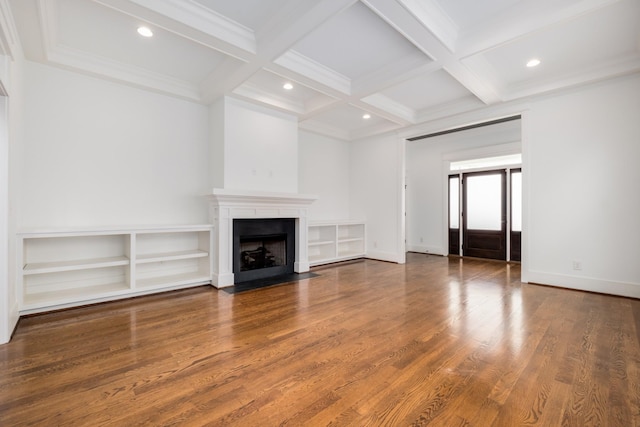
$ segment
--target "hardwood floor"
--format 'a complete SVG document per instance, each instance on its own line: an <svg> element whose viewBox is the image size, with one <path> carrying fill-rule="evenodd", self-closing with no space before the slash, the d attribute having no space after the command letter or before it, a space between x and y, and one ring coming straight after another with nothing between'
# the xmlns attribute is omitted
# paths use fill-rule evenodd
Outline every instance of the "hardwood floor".
<svg viewBox="0 0 640 427"><path fill-rule="evenodd" d="M321 276L299 282L234 295L204 287L21 319L13 340L0 348L0 425L87 426L177 425L300 426L348 425L519 426L632 426L640 424L640 301L520 283L520 266L495 262L410 254L406 266L369 260L315 269Z"/></svg>

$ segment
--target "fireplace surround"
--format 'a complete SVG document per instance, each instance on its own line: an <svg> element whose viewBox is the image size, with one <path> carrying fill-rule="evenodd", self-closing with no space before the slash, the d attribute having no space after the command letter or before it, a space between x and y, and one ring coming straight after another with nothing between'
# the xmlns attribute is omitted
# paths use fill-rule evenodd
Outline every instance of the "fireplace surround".
<svg viewBox="0 0 640 427"><path fill-rule="evenodd" d="M293 268L294 272L301 273L309 271L308 248L308 206L316 200L318 196L293 193L278 193L249 191L215 188L209 196L209 210L210 220L214 227L212 267L212 284L218 288L233 286L237 282L234 274L233 245L234 219L284 219L288 218L294 220L295 236L295 243Z"/></svg>
<svg viewBox="0 0 640 427"><path fill-rule="evenodd" d="M233 219L233 270L235 283L290 274L294 273L295 251L295 220L291 218L270 218L266 219Z"/></svg>

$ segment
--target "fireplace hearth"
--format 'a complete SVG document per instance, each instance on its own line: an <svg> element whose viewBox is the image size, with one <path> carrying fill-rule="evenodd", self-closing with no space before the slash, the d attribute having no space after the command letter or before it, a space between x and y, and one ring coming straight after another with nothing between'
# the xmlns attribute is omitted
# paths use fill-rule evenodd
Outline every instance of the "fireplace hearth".
<svg viewBox="0 0 640 427"><path fill-rule="evenodd" d="M269 219L234 219L233 224L233 264L234 282L237 283L294 273L295 251L295 219L291 218Z"/></svg>

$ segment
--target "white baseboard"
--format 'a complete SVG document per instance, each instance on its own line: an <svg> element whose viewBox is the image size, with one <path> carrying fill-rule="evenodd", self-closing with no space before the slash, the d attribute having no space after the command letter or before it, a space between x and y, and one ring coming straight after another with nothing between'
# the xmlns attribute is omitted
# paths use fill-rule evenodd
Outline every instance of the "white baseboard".
<svg viewBox="0 0 640 427"><path fill-rule="evenodd" d="M212 276L212 285L217 288L230 287L234 285L234 273L214 273Z"/></svg>
<svg viewBox="0 0 640 427"><path fill-rule="evenodd" d="M563 275L536 271L529 271L527 277L528 282L585 291L635 298L640 298L640 283L621 282L595 279L583 277Z"/></svg>
<svg viewBox="0 0 640 427"><path fill-rule="evenodd" d="M401 264L405 264L405 257L401 254L392 253L388 252L372 251L367 251L365 257L369 259L398 263Z"/></svg>
<svg viewBox="0 0 640 427"><path fill-rule="evenodd" d="M449 254L442 248L438 247L418 245L407 245L406 249L409 252L413 252L431 254L445 256Z"/></svg>
<svg viewBox="0 0 640 427"><path fill-rule="evenodd" d="M308 262L303 262L305 263L299 262L295 262L294 265L294 271L297 273L302 273L309 272L310 270L310 263Z"/></svg>

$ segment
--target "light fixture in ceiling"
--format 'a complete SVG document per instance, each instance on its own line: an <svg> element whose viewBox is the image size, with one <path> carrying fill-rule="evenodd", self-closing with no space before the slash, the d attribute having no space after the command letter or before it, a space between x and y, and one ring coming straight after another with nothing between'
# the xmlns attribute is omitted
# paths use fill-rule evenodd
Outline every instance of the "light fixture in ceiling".
<svg viewBox="0 0 640 427"><path fill-rule="evenodd" d="M290 83L288 82L284 84L283 87L286 90L291 90L293 89L293 85Z"/></svg>
<svg viewBox="0 0 640 427"><path fill-rule="evenodd" d="M148 38L153 36L153 33L151 29L145 26L139 26L137 30L138 34L139 34L144 37L146 37Z"/></svg>
<svg viewBox="0 0 640 427"><path fill-rule="evenodd" d="M362 118L366 120L371 118L371 115L367 113L366 113L364 114L363 114Z"/></svg>
<svg viewBox="0 0 640 427"><path fill-rule="evenodd" d="M530 68L538 66L541 62L540 60L536 58L531 58L526 64L527 67Z"/></svg>

